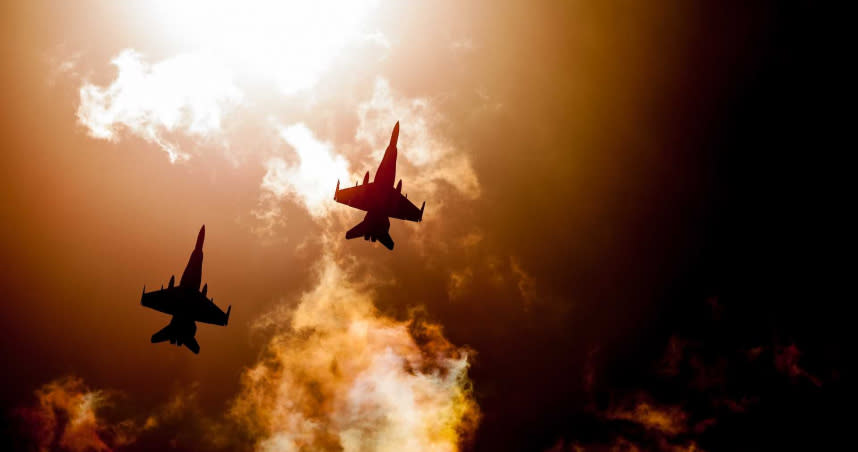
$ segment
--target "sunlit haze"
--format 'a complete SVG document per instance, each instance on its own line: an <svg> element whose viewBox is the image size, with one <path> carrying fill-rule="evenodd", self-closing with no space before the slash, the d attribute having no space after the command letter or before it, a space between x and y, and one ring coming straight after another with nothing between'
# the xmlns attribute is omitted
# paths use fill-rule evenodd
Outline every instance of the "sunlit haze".
<svg viewBox="0 0 858 452"><path fill-rule="evenodd" d="M0 184L0 289L0 356L6 358L0 390L0 445L15 451L484 452L835 450L850 441L844 407L852 316L839 311L849 298L832 288L842 268L817 250L843 250L823 208L851 177L829 177L816 162L838 163L823 156L838 117L822 100L845 98L830 69L850 52L817 53L832 46L809 25L811 14L797 2L418 0L77 0L0 2Z"/></svg>

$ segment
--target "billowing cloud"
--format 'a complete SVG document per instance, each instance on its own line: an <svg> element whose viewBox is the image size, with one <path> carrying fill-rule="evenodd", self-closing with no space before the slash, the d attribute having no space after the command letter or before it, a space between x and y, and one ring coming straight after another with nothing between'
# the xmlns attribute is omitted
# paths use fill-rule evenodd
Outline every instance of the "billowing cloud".
<svg viewBox="0 0 858 452"><path fill-rule="evenodd" d="M631 407L617 407L610 410L605 415L607 419L623 420L632 422L643 426L648 429L656 431L668 436L674 436L687 431L687 415L679 406L660 406L649 401L644 400L640 400Z"/></svg>
<svg viewBox="0 0 858 452"><path fill-rule="evenodd" d="M43 451L55 450L60 448L74 452L93 451L109 451L116 447L126 445L134 441L137 429L134 423L130 421L109 422L100 414L100 410L110 403L111 396L104 391L88 389L79 377L64 377L44 385L35 392L37 402L32 406L23 408L18 411L30 433L38 450Z"/></svg>
<svg viewBox="0 0 858 452"><path fill-rule="evenodd" d="M448 343L437 325L415 319L400 321L381 315L374 307L370 290L351 282L342 266L327 256L320 265L318 284L302 296L297 307L291 310L276 310L271 314L284 328L270 340L260 361L243 373L241 391L232 406L231 416L258 438L255 449L262 451L325 450L363 451L455 451L476 426L478 411L467 375L469 351Z"/></svg>
<svg viewBox="0 0 858 452"><path fill-rule="evenodd" d="M256 80L269 81L283 94L291 94L313 87L347 47L367 43L378 45L388 42L380 31L367 28L366 19L379 5L379 0L322 0L311 2L256 0L237 2L225 0L195 0L179 2L158 0L152 3L158 20L164 22L167 28L184 36L200 51L216 55L226 65Z"/></svg>
<svg viewBox="0 0 858 452"><path fill-rule="evenodd" d="M349 176L348 163L343 157L335 153L331 144L318 140L310 129L303 122L280 128L280 136L294 152L297 161L280 156L271 157L265 164L267 170L261 185L263 189L269 192L279 199L290 194L302 202L309 212L316 217L324 215L330 205L329 201L333 195L333 188L330 182L336 178L347 180Z"/></svg>
<svg viewBox="0 0 858 452"><path fill-rule="evenodd" d="M234 82L231 72L216 59L209 56L194 54L179 55L154 64L147 63L140 54L132 50L124 50L111 61L118 71L117 77L110 85L102 87L86 82L80 89L80 103L77 113L79 123L86 127L90 135L95 138L118 141L123 130L155 144L168 153L171 161L190 158L187 151L180 149L177 138L186 136L206 141L221 131L224 116L243 99L243 94Z"/></svg>
<svg viewBox="0 0 858 452"><path fill-rule="evenodd" d="M328 0L307 3L255 0L246 2L216 1L151 1L145 9L161 24L165 35L179 35L187 48L181 53L150 64L138 50L124 49L111 62L117 69L117 76L105 87L84 81L80 89L80 103L77 113L78 120L93 138L118 141L124 131L157 145L167 153L173 162L190 158L193 141L214 142L223 147L229 146L222 129L224 119L236 105L246 102L249 92L277 90L283 94L290 95L312 88L349 46L389 47L386 37L378 30L366 29L364 22L377 5L377 0L354 1ZM69 71L68 65L56 64L63 71Z"/></svg>
<svg viewBox="0 0 858 452"><path fill-rule="evenodd" d="M417 170L414 180L408 182L424 190L434 190L436 184L442 181L451 185L470 200L480 196L480 185L466 153L461 149L456 148L452 142L445 137L441 131L444 118L429 98L403 98L394 93L388 81L380 77L376 79L372 97L358 106L359 123L356 138L369 144L375 150L378 161L388 143L393 125L397 121L402 121L398 143L400 161L404 160L415 166Z"/></svg>

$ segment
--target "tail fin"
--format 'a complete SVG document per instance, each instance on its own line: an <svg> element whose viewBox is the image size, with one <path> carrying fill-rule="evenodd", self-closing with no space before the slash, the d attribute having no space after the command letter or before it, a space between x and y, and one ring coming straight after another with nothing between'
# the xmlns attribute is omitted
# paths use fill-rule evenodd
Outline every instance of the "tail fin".
<svg viewBox="0 0 858 452"><path fill-rule="evenodd" d="M201 279L201 275L203 259L203 253L202 249L205 236L205 226L203 225L198 234L198 235L195 247L191 254L187 265L183 273L179 283L179 287L192 288L195 290L199 290Z"/></svg>

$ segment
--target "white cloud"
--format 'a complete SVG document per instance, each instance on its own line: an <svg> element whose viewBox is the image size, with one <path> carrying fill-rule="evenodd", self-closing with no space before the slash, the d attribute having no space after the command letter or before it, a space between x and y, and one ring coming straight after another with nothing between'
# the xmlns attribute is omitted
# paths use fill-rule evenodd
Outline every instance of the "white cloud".
<svg viewBox="0 0 858 452"><path fill-rule="evenodd" d="M406 160L417 167L418 173L415 180L409 181L411 185L430 191L434 191L439 180L450 184L466 197L474 199L480 196L480 186L469 159L462 149L457 149L439 130L444 118L437 110L431 100L424 98L399 98L393 92L388 81L377 77L372 97L358 106L359 124L355 139L366 141L375 150L379 161L388 142L392 128L396 121L400 120L400 131L398 145L399 151L398 158Z"/></svg>
<svg viewBox="0 0 858 452"><path fill-rule="evenodd" d="M315 218L325 215L332 202L335 179L347 180L349 176L348 163L343 157L335 153L331 144L317 139L309 128L303 122L280 128L280 137L294 150L298 162L292 163L282 156L271 157L265 164L267 170L262 182L262 188L279 198L291 195L296 197Z"/></svg>
<svg viewBox="0 0 858 452"><path fill-rule="evenodd" d="M118 142L120 131L126 130L149 142L155 143L169 154L171 161L189 158L189 154L180 149L172 134L184 135L203 140L209 140L220 132L224 116L243 99L242 93L233 81L232 73L214 59L199 55L186 54L173 57L152 65L145 62L140 54L132 50L125 50L112 60L118 71L116 79L105 88L86 82L80 89L80 103L77 113L79 123L85 126L92 137Z"/></svg>

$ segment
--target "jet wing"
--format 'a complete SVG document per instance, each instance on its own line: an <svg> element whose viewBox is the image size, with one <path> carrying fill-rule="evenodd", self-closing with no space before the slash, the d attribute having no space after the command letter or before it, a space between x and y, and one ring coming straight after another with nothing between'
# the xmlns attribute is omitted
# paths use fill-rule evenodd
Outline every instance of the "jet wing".
<svg viewBox="0 0 858 452"><path fill-rule="evenodd" d="M217 325L225 326L228 322L231 306L228 308L227 313L223 311L213 303L213 301L206 298L201 294L199 294L199 298L192 317L195 321Z"/></svg>
<svg viewBox="0 0 858 452"><path fill-rule="evenodd" d="M400 193L397 192L398 196L395 201L395 204L391 210L389 216L392 218L417 222L422 221L423 210L419 209L404 196Z"/></svg>
<svg viewBox="0 0 858 452"><path fill-rule="evenodd" d="M368 211L372 206L372 200L370 195L371 191L370 186L374 183L370 182L362 185L357 185L353 187L336 190L334 199L338 202L361 210Z"/></svg>
<svg viewBox="0 0 858 452"><path fill-rule="evenodd" d="M171 315L175 315L177 307L179 307L175 301L179 298L180 291L181 291L180 287L172 287L165 289L145 293L145 287L141 300L141 304L146 307Z"/></svg>

